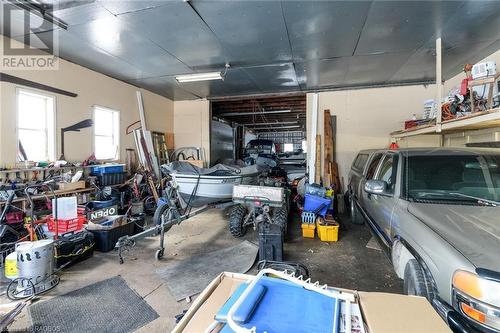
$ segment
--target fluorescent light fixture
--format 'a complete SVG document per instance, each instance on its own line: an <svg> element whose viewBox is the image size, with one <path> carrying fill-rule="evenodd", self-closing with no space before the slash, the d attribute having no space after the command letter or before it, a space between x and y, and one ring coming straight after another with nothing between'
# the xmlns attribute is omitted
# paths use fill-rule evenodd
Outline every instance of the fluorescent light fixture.
<svg viewBox="0 0 500 333"><path fill-rule="evenodd" d="M211 72L199 73L187 74L179 75L175 76L175 79L180 83L194 82L212 80L223 80L226 75L228 70L230 66L227 62L225 65L225 69L222 71Z"/></svg>
<svg viewBox="0 0 500 333"><path fill-rule="evenodd" d="M277 125L291 125L296 124L299 122L297 121L285 121L281 122L270 122L254 123L243 124L241 125L251 127L258 126Z"/></svg>
<svg viewBox="0 0 500 333"><path fill-rule="evenodd" d="M250 115L269 114L285 113L289 113L292 111L289 109L285 110L273 110L267 111L247 112L236 112L224 113L218 114L223 117L226 116L237 116Z"/></svg>
<svg viewBox="0 0 500 333"><path fill-rule="evenodd" d="M286 129L299 128L303 127L300 125L294 125L290 126L271 126L267 127L251 128L254 130L275 130Z"/></svg>
<svg viewBox="0 0 500 333"><path fill-rule="evenodd" d="M205 73L199 73L180 75L176 76L175 79L180 83L194 82L212 80L222 80L223 78L221 72L207 72Z"/></svg>

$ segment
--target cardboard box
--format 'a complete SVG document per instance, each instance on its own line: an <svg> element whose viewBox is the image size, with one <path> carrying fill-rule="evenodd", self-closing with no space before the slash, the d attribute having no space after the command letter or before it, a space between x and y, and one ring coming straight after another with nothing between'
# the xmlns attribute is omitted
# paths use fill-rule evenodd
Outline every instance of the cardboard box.
<svg viewBox="0 0 500 333"><path fill-rule="evenodd" d="M425 298L413 296L373 292L357 292L353 291L356 295L369 333L420 333L424 332L443 333L452 333L447 325L435 311ZM214 316L241 283L252 280L254 276L243 274L223 272L206 287L193 303L182 319L171 332L176 333L203 333L208 326L214 321Z"/></svg>
<svg viewBox="0 0 500 333"><path fill-rule="evenodd" d="M194 160L188 159L190 160L184 160L184 162L188 162L193 165L197 167L202 168L204 167L204 163L203 160Z"/></svg>
<svg viewBox="0 0 500 333"><path fill-rule="evenodd" d="M72 183L68 183L62 182L57 183L58 190L63 191L72 191L86 188L86 185L84 180L83 180Z"/></svg>
<svg viewBox="0 0 500 333"><path fill-rule="evenodd" d="M167 149L175 149L174 134L175 133L166 133L165 136L166 141L166 145Z"/></svg>

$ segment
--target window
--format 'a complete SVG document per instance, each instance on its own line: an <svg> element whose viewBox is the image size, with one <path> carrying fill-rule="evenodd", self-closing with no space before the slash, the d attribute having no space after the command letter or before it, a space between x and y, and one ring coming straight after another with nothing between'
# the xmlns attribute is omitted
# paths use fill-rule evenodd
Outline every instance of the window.
<svg viewBox="0 0 500 333"><path fill-rule="evenodd" d="M17 92L17 134L18 144L17 157L18 161L51 161L55 160L55 140L54 117L54 97L43 95L20 88Z"/></svg>
<svg viewBox="0 0 500 333"><path fill-rule="evenodd" d="M98 160L114 160L119 159L119 113L118 111L96 106L94 108L94 151L95 155Z"/></svg>
<svg viewBox="0 0 500 333"><path fill-rule="evenodd" d="M374 156L371 161L366 174L366 179L368 180L372 179L375 174L377 167L382 157L382 155L383 154L379 153L375 155Z"/></svg>
<svg viewBox="0 0 500 333"><path fill-rule="evenodd" d="M307 153L307 142L306 140L302 140L302 149L303 153Z"/></svg>
<svg viewBox="0 0 500 333"><path fill-rule="evenodd" d="M367 154L359 154L355 160L355 161L353 164L353 168L358 170L361 171L362 171L368 159L369 155Z"/></svg>
<svg viewBox="0 0 500 333"><path fill-rule="evenodd" d="M284 152L293 152L294 150L294 144L292 143L285 143L284 146Z"/></svg>
<svg viewBox="0 0 500 333"><path fill-rule="evenodd" d="M387 190L393 194L396 181L397 167L397 160L398 162L397 156L388 153L384 159L381 165L380 170L376 178L378 180L385 181L388 185Z"/></svg>

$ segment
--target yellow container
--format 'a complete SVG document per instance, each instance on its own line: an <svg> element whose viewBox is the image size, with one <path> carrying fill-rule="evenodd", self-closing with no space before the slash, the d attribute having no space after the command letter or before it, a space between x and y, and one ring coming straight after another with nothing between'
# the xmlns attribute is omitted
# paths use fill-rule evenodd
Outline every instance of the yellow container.
<svg viewBox="0 0 500 333"><path fill-rule="evenodd" d="M334 242L338 241L338 238L339 224L335 222L327 225L320 224L318 219L316 223L317 225L317 229L318 237L319 237L321 241L328 242Z"/></svg>
<svg viewBox="0 0 500 333"><path fill-rule="evenodd" d="M315 224L303 223L302 226L302 233L304 238L315 238L315 232L316 226Z"/></svg>
<svg viewBox="0 0 500 333"><path fill-rule="evenodd" d="M17 256L16 252L11 252L5 259L5 277L12 280L17 278Z"/></svg>

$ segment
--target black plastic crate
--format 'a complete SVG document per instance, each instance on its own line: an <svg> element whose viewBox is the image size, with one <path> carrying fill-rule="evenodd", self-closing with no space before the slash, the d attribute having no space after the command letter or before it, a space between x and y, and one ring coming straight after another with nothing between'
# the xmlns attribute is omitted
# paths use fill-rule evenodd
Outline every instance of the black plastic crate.
<svg viewBox="0 0 500 333"><path fill-rule="evenodd" d="M118 173L109 173L100 175L96 175L100 186L107 186L121 184L125 182L126 173L125 172L122 172Z"/></svg>
<svg viewBox="0 0 500 333"><path fill-rule="evenodd" d="M272 261L283 261L283 246L284 238L282 229L280 225L267 223L260 223L259 226L259 261L265 260Z"/></svg>
<svg viewBox="0 0 500 333"><path fill-rule="evenodd" d="M110 229L90 230L94 235L95 245L95 249L100 252L108 252L114 249L117 242L120 237L128 235L129 236L133 235L135 223L130 221L129 223L118 226Z"/></svg>

